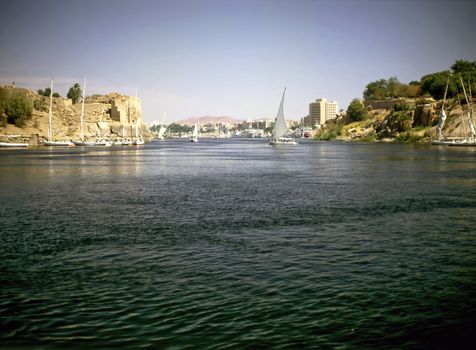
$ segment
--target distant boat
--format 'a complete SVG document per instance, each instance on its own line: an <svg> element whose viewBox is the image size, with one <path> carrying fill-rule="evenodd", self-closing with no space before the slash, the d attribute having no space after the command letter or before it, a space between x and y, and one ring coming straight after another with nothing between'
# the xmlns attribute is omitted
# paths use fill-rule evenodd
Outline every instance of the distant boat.
<svg viewBox="0 0 476 350"><path fill-rule="evenodd" d="M289 132L285 121L284 114L284 101L286 88L285 87L282 97L278 112L276 117L275 122L273 129L272 138L269 142L270 145L297 145L297 143L293 138L289 136Z"/></svg>
<svg viewBox="0 0 476 350"><path fill-rule="evenodd" d="M159 140L163 140L164 138L164 134L167 128L163 125L161 125L157 135L157 139Z"/></svg>
<svg viewBox="0 0 476 350"><path fill-rule="evenodd" d="M112 146L112 143L103 139L98 139L95 141L85 141L84 136L84 107L86 92L86 77L84 80L83 93L82 104L81 108L80 121L80 140L73 141L73 144L77 146L83 146L87 147L98 146Z"/></svg>
<svg viewBox="0 0 476 350"><path fill-rule="evenodd" d="M52 122L52 115L53 85L53 79L51 79L50 88L50 96L49 115L48 134L48 138L43 144L46 146L66 146L70 147L75 145L70 141L65 140L63 141L53 141Z"/></svg>
<svg viewBox="0 0 476 350"><path fill-rule="evenodd" d="M198 121L193 125L192 134L190 138L190 142L198 142Z"/></svg>
<svg viewBox="0 0 476 350"><path fill-rule="evenodd" d="M24 147L28 147L28 143L16 143L0 142L0 147L9 147L13 148Z"/></svg>
<svg viewBox="0 0 476 350"><path fill-rule="evenodd" d="M136 119L136 129L135 127L136 132L135 134L136 137L133 143L135 145L144 145L145 142L144 141L140 132L139 125L139 121L140 120Z"/></svg>

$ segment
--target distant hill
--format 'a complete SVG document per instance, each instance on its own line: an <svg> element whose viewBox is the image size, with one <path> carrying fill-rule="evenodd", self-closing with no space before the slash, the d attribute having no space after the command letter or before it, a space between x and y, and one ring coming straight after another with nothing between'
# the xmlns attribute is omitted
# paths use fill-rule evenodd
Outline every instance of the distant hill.
<svg viewBox="0 0 476 350"><path fill-rule="evenodd" d="M199 124L204 125L210 123L234 124L236 124L244 121L242 120L238 120L228 116L221 116L217 117L211 116L203 116L201 117L190 117L176 122L174 123L184 125L188 125L190 126L194 124L198 121Z"/></svg>

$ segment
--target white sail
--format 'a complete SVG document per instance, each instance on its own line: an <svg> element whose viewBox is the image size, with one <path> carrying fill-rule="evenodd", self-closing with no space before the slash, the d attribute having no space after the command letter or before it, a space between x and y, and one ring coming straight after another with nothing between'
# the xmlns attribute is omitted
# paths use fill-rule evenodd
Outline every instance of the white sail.
<svg viewBox="0 0 476 350"><path fill-rule="evenodd" d="M272 138L268 144L275 145L295 145L297 144L294 139L288 135L288 129L285 121L284 114L284 101L286 89L286 87L283 92L282 98L280 104L273 129Z"/></svg>
<svg viewBox="0 0 476 350"><path fill-rule="evenodd" d="M288 131L285 120L284 115L284 102L286 87L284 90L278 112L275 120L275 124L273 130L273 139L284 136Z"/></svg>
<svg viewBox="0 0 476 350"><path fill-rule="evenodd" d="M198 142L198 120L194 125L192 130L192 134L190 138L190 141L193 142Z"/></svg>
<svg viewBox="0 0 476 350"><path fill-rule="evenodd" d="M468 122L471 133L473 138L476 137L476 131L473 119L472 112L473 111L469 111L468 114Z"/></svg>
<svg viewBox="0 0 476 350"><path fill-rule="evenodd" d="M163 125L161 125L159 130L157 138L158 137L160 139L162 139L164 134L166 130L166 127Z"/></svg>
<svg viewBox="0 0 476 350"><path fill-rule="evenodd" d="M442 137L442 131L445 121L447 117L445 112L443 109L440 111L438 123L436 129L438 139L441 139Z"/></svg>

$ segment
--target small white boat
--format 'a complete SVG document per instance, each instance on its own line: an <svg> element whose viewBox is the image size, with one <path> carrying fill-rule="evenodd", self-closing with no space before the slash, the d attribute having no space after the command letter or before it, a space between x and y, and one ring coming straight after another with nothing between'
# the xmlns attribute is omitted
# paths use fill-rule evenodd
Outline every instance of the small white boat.
<svg viewBox="0 0 476 350"><path fill-rule="evenodd" d="M112 142L111 142L107 140L101 139L99 139L94 142L94 146L103 146L108 147L112 146Z"/></svg>
<svg viewBox="0 0 476 350"><path fill-rule="evenodd" d="M0 147L10 147L12 148L17 147L15 148L22 147L28 147L28 143L16 143L0 142Z"/></svg>
<svg viewBox="0 0 476 350"><path fill-rule="evenodd" d="M77 146L96 146L96 142L92 141L83 141L79 140L77 141L73 141L73 144Z"/></svg>
<svg viewBox="0 0 476 350"><path fill-rule="evenodd" d="M284 100L286 88L285 87L282 97L278 112L276 117L275 122L273 129L272 139L269 142L270 145L296 145L298 144L293 138L289 136L289 132L285 121L284 114Z"/></svg>
<svg viewBox="0 0 476 350"><path fill-rule="evenodd" d="M190 142L198 142L198 122L196 122L193 127L192 132L192 134L190 138Z"/></svg>
<svg viewBox="0 0 476 350"><path fill-rule="evenodd" d="M76 145L73 142L69 141L46 141L42 144L45 146L56 146L71 147Z"/></svg>

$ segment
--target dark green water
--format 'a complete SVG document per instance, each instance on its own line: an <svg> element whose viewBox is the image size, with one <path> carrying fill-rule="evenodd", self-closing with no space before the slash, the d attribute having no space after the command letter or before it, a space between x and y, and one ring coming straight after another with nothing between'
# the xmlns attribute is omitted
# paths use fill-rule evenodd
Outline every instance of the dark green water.
<svg viewBox="0 0 476 350"><path fill-rule="evenodd" d="M476 150L433 146L368 144L304 143L294 148L274 148L261 141L167 142L151 144L138 148L0 150L0 349L446 349L462 349L465 343L476 341Z"/></svg>

